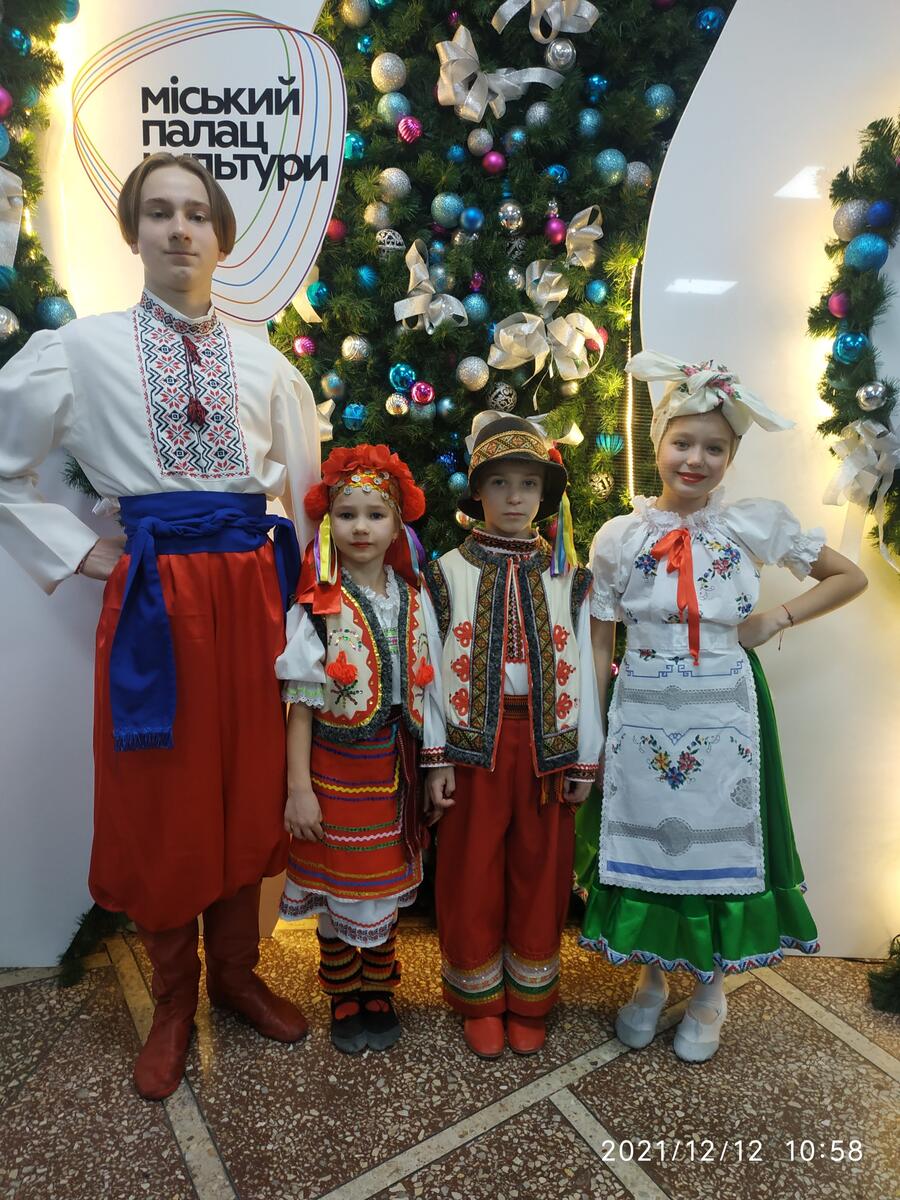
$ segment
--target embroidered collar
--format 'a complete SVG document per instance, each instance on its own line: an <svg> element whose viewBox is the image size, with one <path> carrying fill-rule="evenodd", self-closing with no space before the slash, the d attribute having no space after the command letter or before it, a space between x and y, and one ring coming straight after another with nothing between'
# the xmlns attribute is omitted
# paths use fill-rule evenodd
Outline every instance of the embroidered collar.
<svg viewBox="0 0 900 1200"><path fill-rule="evenodd" d="M678 528L686 528L693 534L699 531L720 530L723 522L724 496L724 489L720 487L710 493L705 507L692 514L684 515L671 511L658 508L659 498L639 496L633 498L632 505L635 515L654 530L662 534Z"/></svg>
<svg viewBox="0 0 900 1200"><path fill-rule="evenodd" d="M549 564L550 548L547 542L537 533L525 538L515 538L487 533L484 529L475 528L469 535L459 549L472 561L482 562L499 559L510 560L514 562L524 562L530 567L536 566L543 571Z"/></svg>
<svg viewBox="0 0 900 1200"><path fill-rule="evenodd" d="M208 313L201 317L195 318L188 317L167 305L152 293L144 288L138 305L161 323L172 329L179 334L200 337L210 334L219 326L219 320L214 308L210 307Z"/></svg>

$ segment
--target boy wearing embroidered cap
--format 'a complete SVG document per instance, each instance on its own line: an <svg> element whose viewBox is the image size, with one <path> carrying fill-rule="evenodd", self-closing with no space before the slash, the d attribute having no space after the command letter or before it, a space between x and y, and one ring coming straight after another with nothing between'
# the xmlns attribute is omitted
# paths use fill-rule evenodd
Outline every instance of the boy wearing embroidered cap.
<svg viewBox="0 0 900 1200"><path fill-rule="evenodd" d="M424 836L416 748L428 706L438 702L417 589L419 547L406 523L424 514L424 497L404 463L384 445L334 449L322 468L322 482L306 493L306 514L320 525L305 557L296 606L288 612L288 643L275 668L291 707L288 731L288 795L284 825L293 836L280 915L290 920L318 914L319 980L332 1002L332 1044L345 1053L388 1049L402 1033L391 999L400 976L394 942L399 907L413 903L422 876L421 851Z"/></svg>
<svg viewBox="0 0 900 1200"><path fill-rule="evenodd" d="M504 1031L514 1052L536 1053L545 1041L545 1020L558 991L560 938L568 907L573 851L573 808L587 796L601 752L599 704L592 665L587 604L591 575L575 564L563 461L533 422L487 412L474 419L468 495L459 502L462 511L482 522L459 547L426 566L423 599L434 661L441 661L442 719L436 726L426 721L423 760L430 768L426 787L435 810L440 814L436 896L445 999L464 1017L464 1038L474 1053L491 1058L503 1053ZM534 520L559 512L556 548L552 549L533 529Z"/></svg>
<svg viewBox="0 0 900 1200"><path fill-rule="evenodd" d="M635 993L616 1018L618 1038L635 1049L650 1044L667 997L666 971L685 968L697 979L692 997L676 1033L674 1051L685 1061L703 1062L716 1052L725 1015L724 975L780 962L785 945L810 953L818 949L816 929L805 902L802 869L794 846L773 709L762 669L752 649L793 625L830 612L863 590L867 579L857 567L826 545L821 529L806 534L782 502L758 499L726 504L718 487L742 437L754 422L770 432L791 427L720 364L693 365L644 351L625 366L635 378L668 383L650 426L663 488L658 499L635 498L633 514L613 518L597 532L590 551L594 585L590 604L597 676L602 686L609 679L617 620L627 626L627 642L609 711L598 856L579 873L589 892L581 941L615 963L642 963ZM759 565L786 565L800 580L811 574L818 585L772 610L753 614L759 593Z"/></svg>

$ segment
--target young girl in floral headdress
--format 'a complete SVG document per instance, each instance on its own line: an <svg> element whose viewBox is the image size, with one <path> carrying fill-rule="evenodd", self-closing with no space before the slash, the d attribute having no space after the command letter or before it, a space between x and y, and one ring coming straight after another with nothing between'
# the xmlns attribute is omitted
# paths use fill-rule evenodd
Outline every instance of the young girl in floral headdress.
<svg viewBox="0 0 900 1200"><path fill-rule="evenodd" d="M306 493L305 510L320 527L306 554L296 604L288 614L288 643L275 668L291 707L288 730L288 794L284 825L293 836L280 915L291 920L318 913L319 980L332 1001L332 1044L345 1053L387 1049L402 1033L391 998L400 975L394 940L399 908L413 902L422 875L421 854L423 827L417 778L417 746L434 680L415 582L418 568L417 544L406 523L424 514L424 497L405 464L384 445L334 449L322 467L322 482Z"/></svg>
<svg viewBox="0 0 900 1200"><path fill-rule="evenodd" d="M741 439L753 423L774 432L792 424L770 410L721 365L692 366L653 352L641 352L625 368L638 379L668 383L650 426L663 488L658 499L635 498L633 514L613 518L598 531L592 544L592 635L598 681L609 680L616 621L626 624L627 642L609 710L598 865L593 868L582 941L616 963L642 963L634 994L615 1020L618 1038L635 1049L650 1044L667 997L666 974L679 967L694 974L696 986L674 1040L675 1053L686 1061L703 1062L716 1052L725 1015L724 974L780 962L785 946L812 953L819 948L791 828L774 714L762 668L751 648L847 602L867 586L858 567L826 545L822 530L806 533L782 502L758 499L726 504L718 487ZM763 562L788 567L800 580L811 574L818 585L771 609L754 614Z"/></svg>

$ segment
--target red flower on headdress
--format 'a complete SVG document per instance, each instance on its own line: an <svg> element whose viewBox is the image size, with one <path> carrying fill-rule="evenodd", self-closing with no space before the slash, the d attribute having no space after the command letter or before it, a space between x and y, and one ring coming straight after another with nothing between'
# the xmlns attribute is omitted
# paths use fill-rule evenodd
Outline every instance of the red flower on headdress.
<svg viewBox="0 0 900 1200"><path fill-rule="evenodd" d="M423 491L415 482L408 466L385 445L361 444L353 447L335 447L322 465L322 482L309 490L304 499L304 507L311 520L320 522L330 508L330 488L337 486L347 477L360 470L389 474L397 484L401 517L405 523L417 520L425 512L425 499Z"/></svg>

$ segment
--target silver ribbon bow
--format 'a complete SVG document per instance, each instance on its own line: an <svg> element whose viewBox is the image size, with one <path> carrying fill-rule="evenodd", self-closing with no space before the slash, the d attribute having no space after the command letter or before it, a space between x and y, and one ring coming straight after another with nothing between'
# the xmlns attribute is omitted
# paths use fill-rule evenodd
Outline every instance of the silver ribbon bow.
<svg viewBox="0 0 900 1200"><path fill-rule="evenodd" d="M583 33L589 31L600 15L597 8L586 0L530 0L531 10L529 29L534 39L541 43L551 42L561 33ZM498 33L502 33L508 23L529 4L529 0L505 0L492 17L492 25Z"/></svg>
<svg viewBox="0 0 900 1200"><path fill-rule="evenodd" d="M23 210L22 180L7 168L0 166L0 266L13 267L17 249Z"/></svg>
<svg viewBox="0 0 900 1200"><path fill-rule="evenodd" d="M331 418L335 408L335 402L329 399L316 405L319 436L320 443L331 440L333 436L333 429Z"/></svg>
<svg viewBox="0 0 900 1200"><path fill-rule="evenodd" d="M592 369L587 357L586 341L591 338L599 344L597 363L603 351L603 344L598 331L590 320L581 313L571 313L564 317L558 317L547 323L538 315L519 312L510 315L497 323L488 360L489 364L503 370L512 370L533 360L535 365L531 377L541 371L549 356L551 376L556 370L563 380L583 379Z"/></svg>
<svg viewBox="0 0 900 1200"><path fill-rule="evenodd" d="M566 263L588 269L592 268L596 260L596 249L593 243L603 237L602 214L599 206L594 205L577 213L568 224L566 239Z"/></svg>
<svg viewBox="0 0 900 1200"><path fill-rule="evenodd" d="M521 98L530 84L539 82L555 89L563 82L564 76L560 73L544 68L532 68L521 70L502 68L495 72L487 73L482 71L472 37L464 25L458 25L452 41L439 42L436 47L440 63L440 73L437 88L437 99L442 106L454 106L458 116L467 121L476 122L481 120L488 105L497 118L505 114L507 101Z"/></svg>
<svg viewBox="0 0 900 1200"><path fill-rule="evenodd" d="M424 327L430 336L441 323L449 321L458 326L468 325L468 318L464 305L456 298L448 294L436 292L434 283L429 274L428 249L422 239L416 239L404 257L409 271L408 297L394 304L395 319L410 328Z"/></svg>
<svg viewBox="0 0 900 1200"><path fill-rule="evenodd" d="M867 508L874 494L873 512L878 525L880 551L885 560L899 573L900 569L884 542L883 529L885 497L896 471L900 466L900 403L893 408L890 429L873 420L858 420L844 427L840 439L833 447L835 455L842 460L842 465L827 486L823 499L825 504L838 505L847 502Z"/></svg>
<svg viewBox="0 0 900 1200"><path fill-rule="evenodd" d="M568 293L568 283L565 277L550 260L535 260L529 264L525 271L525 290L528 297L533 303L539 315L544 318L549 316Z"/></svg>

